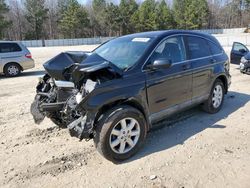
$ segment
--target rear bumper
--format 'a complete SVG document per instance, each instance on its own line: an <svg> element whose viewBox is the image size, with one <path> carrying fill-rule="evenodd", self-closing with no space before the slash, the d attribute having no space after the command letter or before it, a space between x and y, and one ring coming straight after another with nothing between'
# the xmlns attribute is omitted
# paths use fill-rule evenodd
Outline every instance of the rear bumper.
<svg viewBox="0 0 250 188"><path fill-rule="evenodd" d="M25 70L30 69L35 67L35 64L33 59L27 59L26 61L20 62L20 64L24 71Z"/></svg>

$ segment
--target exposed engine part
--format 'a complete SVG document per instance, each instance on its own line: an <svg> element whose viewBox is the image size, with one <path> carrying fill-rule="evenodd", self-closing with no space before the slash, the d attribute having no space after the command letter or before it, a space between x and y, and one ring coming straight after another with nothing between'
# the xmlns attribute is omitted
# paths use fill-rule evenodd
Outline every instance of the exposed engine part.
<svg viewBox="0 0 250 188"><path fill-rule="evenodd" d="M78 119L80 117L80 113L79 112L75 110L77 105L76 97L78 93L79 94L78 90L75 90L72 95L68 98L61 113L63 115L61 115L64 120L65 121L69 123L70 123L76 119Z"/></svg>
<svg viewBox="0 0 250 188"><path fill-rule="evenodd" d="M79 91L77 89L69 88L57 88L57 95L56 99L57 97L57 102L65 102L71 95L76 93L77 92Z"/></svg>
<svg viewBox="0 0 250 188"><path fill-rule="evenodd" d="M78 104L82 101L83 97L82 93L78 92L80 93L77 93L76 98L77 105Z"/></svg>
<svg viewBox="0 0 250 188"><path fill-rule="evenodd" d="M60 88L74 88L74 83L73 82L65 81L55 81L55 85Z"/></svg>
<svg viewBox="0 0 250 188"><path fill-rule="evenodd" d="M40 106L41 111L45 111L49 112L60 111L62 110L65 104L65 102L60 102L56 103L42 103Z"/></svg>

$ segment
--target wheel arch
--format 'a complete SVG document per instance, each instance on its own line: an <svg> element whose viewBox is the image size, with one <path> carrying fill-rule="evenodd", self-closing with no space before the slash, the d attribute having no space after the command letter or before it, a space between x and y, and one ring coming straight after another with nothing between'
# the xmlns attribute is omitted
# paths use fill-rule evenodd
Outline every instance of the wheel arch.
<svg viewBox="0 0 250 188"><path fill-rule="evenodd" d="M219 75L215 80L219 79L220 80L221 80L225 88L225 95L228 91L228 81L226 76L224 75Z"/></svg>
<svg viewBox="0 0 250 188"><path fill-rule="evenodd" d="M6 66L10 64L15 64L19 66L22 72L23 70L23 68L19 63L15 62L10 62L6 63L3 67L4 72L6 67Z"/></svg>
<svg viewBox="0 0 250 188"><path fill-rule="evenodd" d="M140 111L143 115L147 124L147 129L148 131L150 127L149 124L150 123L148 117L147 113L144 108L139 102L134 99L121 99L112 102L108 104L106 104L100 108L99 109L95 117L94 123L96 123L98 121L102 114L103 114L107 111L119 105L125 105L130 106Z"/></svg>

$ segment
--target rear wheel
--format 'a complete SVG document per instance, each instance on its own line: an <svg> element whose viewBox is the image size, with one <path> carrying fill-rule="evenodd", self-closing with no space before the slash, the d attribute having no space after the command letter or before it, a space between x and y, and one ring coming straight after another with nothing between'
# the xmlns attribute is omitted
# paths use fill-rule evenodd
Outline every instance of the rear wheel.
<svg viewBox="0 0 250 188"><path fill-rule="evenodd" d="M21 73L21 69L20 65L19 65L16 63L7 63L9 64L5 65L4 70L4 74L9 77L12 77L17 76Z"/></svg>
<svg viewBox="0 0 250 188"><path fill-rule="evenodd" d="M109 111L108 113L104 114L100 121L98 123L96 129L96 134L94 138L94 142L96 147L100 154L110 161L115 162L122 161L127 159L134 155L141 147L146 137L147 132L146 123L145 119L142 113L138 110L132 107L128 106L120 106Z"/></svg>
<svg viewBox="0 0 250 188"><path fill-rule="evenodd" d="M203 104L203 110L207 112L212 114L215 113L219 112L223 104L225 92L225 88L224 85L220 79L217 79L214 84L210 93L209 99Z"/></svg>

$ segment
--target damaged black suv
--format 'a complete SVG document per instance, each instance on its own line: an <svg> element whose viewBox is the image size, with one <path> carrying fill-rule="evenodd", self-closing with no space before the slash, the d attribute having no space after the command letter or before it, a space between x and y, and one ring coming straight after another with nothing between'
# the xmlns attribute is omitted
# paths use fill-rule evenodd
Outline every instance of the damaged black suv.
<svg viewBox="0 0 250 188"><path fill-rule="evenodd" d="M159 31L134 34L116 38L102 45L90 53L76 53L70 52L61 54L44 65L47 73L40 81L37 87L37 94L31 110L37 124L46 116L58 125L69 129L71 135L83 139L93 139L97 150L107 159L113 161L119 161L127 159L136 153L143 143L149 130L158 122L180 111L200 104L207 113L216 113L221 109L224 97L228 90L230 83L229 64L227 56L217 40L212 36L196 32L171 30L173 31Z"/></svg>

